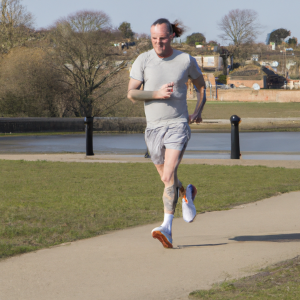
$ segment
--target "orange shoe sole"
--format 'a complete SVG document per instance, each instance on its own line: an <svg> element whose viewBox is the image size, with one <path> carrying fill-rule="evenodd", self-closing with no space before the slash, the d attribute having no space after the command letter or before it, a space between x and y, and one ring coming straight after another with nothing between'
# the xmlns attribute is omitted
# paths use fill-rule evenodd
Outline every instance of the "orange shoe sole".
<svg viewBox="0 0 300 300"><path fill-rule="evenodd" d="M152 237L159 240L162 244L164 248L173 248L173 246L163 234L159 231L156 231L152 232Z"/></svg>

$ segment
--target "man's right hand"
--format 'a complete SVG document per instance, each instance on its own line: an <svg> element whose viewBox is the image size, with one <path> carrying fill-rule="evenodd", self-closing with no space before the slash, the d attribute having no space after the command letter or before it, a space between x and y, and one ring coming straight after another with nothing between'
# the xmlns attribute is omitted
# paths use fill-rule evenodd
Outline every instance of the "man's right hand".
<svg viewBox="0 0 300 300"><path fill-rule="evenodd" d="M155 92L155 99L169 99L171 96L173 92L174 82L169 82L171 83L164 84L159 90Z"/></svg>
<svg viewBox="0 0 300 300"><path fill-rule="evenodd" d="M134 103L137 101L149 101L154 100L169 99L173 93L173 89L174 83L172 82L165 84L157 91L148 91L140 90L140 88L142 84L142 82L132 78L130 78L128 89L127 97Z"/></svg>

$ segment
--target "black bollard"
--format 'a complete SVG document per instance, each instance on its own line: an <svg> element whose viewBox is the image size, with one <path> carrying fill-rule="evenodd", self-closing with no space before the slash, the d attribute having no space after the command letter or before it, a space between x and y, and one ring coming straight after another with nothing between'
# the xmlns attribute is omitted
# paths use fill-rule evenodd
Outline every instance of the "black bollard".
<svg viewBox="0 0 300 300"><path fill-rule="evenodd" d="M239 125L241 121L241 118L236 115L232 115L230 118L231 126L231 159L240 159L240 152L239 133Z"/></svg>
<svg viewBox="0 0 300 300"><path fill-rule="evenodd" d="M149 155L148 147L145 153L144 158L151 158L150 153Z"/></svg>
<svg viewBox="0 0 300 300"><path fill-rule="evenodd" d="M84 120L85 127L86 139L86 156L92 156L94 155L93 150L93 117L85 117Z"/></svg>

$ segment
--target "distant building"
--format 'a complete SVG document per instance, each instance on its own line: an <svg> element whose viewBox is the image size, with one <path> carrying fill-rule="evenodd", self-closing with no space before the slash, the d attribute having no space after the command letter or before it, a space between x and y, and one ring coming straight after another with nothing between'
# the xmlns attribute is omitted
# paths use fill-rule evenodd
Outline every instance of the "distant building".
<svg viewBox="0 0 300 300"><path fill-rule="evenodd" d="M270 42L271 50L275 51L274 50L276 49L276 45L275 42Z"/></svg>
<svg viewBox="0 0 300 300"><path fill-rule="evenodd" d="M238 68L231 73L227 78L227 84L233 84L237 87L245 87L252 88L254 83L259 84L260 88L265 88L265 89L269 88L274 89L279 88L283 88L285 84L286 78L276 73L272 67L267 65L263 66L253 65L246 65L248 66Z"/></svg>
<svg viewBox="0 0 300 300"><path fill-rule="evenodd" d="M214 74L210 73L203 73L204 80L205 80L207 90L208 88L210 89L210 93L211 95L208 94L208 90L207 93L207 99L212 98L216 99L216 85L215 78ZM187 83L186 82L187 88L187 99L196 99L196 92L193 85L192 81L189 79ZM212 89L214 90L212 94ZM209 97L210 96L212 97Z"/></svg>
<svg viewBox="0 0 300 300"><path fill-rule="evenodd" d="M261 88L266 88L266 76L264 72L262 72L262 70L260 66L255 65L251 64L253 65L247 65L244 67L240 67L227 76L227 84L232 84L237 87L247 87L252 88L253 84L257 83L260 87Z"/></svg>
<svg viewBox="0 0 300 300"><path fill-rule="evenodd" d="M223 61L222 56L221 58L219 54L214 54L216 55L210 55L196 56L194 57L196 60L199 66L203 72L209 72L222 71L223 69ZM228 60L228 64L230 65L230 60Z"/></svg>

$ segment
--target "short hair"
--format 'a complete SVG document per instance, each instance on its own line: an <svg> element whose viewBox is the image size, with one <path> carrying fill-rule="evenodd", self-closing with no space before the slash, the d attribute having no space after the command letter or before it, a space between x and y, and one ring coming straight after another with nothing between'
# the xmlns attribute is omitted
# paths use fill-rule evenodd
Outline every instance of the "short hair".
<svg viewBox="0 0 300 300"><path fill-rule="evenodd" d="M151 25L151 27L154 26L164 24L166 24L168 28L169 33L171 34L175 33L175 37L180 37L183 33L185 30L184 25L183 27L182 23L177 20L174 21L174 24L170 23L169 19L161 18L157 20Z"/></svg>

